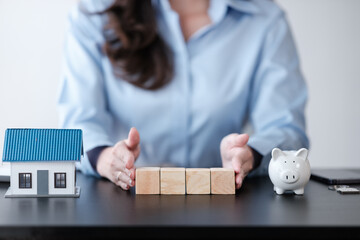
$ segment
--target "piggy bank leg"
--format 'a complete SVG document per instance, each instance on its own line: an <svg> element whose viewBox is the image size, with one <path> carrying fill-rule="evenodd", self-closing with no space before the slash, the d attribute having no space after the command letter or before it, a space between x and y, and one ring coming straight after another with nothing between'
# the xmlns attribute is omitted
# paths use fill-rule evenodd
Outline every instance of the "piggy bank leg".
<svg viewBox="0 0 360 240"><path fill-rule="evenodd" d="M284 190L277 187L274 187L274 192L275 190L276 194L280 195L284 193L285 191Z"/></svg>
<svg viewBox="0 0 360 240"><path fill-rule="evenodd" d="M303 195L304 193L304 188L300 188L302 189L298 189L294 191L296 195Z"/></svg>

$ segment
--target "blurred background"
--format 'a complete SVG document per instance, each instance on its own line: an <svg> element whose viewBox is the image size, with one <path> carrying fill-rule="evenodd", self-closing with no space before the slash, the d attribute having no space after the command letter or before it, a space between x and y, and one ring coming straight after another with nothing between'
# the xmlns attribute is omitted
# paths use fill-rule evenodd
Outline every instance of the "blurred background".
<svg viewBox="0 0 360 240"><path fill-rule="evenodd" d="M309 100L306 112L308 125L307 132L310 138L311 146L309 159L312 167L345 168L360 168L360 158L355 150L360 149L360 105L360 64L360 0L277 0L276 2L286 11L296 42L302 65L302 70L309 88ZM56 104L57 90L61 72L62 52L67 13L78 1L72 0L0 0L0 155L2 156L3 144L5 129L10 127L57 128L58 119Z"/></svg>

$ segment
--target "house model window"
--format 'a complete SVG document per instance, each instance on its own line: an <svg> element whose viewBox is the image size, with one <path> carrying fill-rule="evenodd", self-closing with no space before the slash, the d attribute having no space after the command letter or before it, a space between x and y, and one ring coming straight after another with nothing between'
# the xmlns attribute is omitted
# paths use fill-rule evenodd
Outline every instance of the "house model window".
<svg viewBox="0 0 360 240"><path fill-rule="evenodd" d="M54 173L55 184L55 188L66 188L66 173Z"/></svg>
<svg viewBox="0 0 360 240"><path fill-rule="evenodd" d="M32 178L31 173L19 173L19 188L31 188L32 186Z"/></svg>

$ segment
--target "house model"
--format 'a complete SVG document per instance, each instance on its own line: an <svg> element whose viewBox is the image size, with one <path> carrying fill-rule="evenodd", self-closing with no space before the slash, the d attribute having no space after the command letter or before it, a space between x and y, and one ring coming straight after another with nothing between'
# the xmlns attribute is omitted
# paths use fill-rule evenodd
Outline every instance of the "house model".
<svg viewBox="0 0 360 240"><path fill-rule="evenodd" d="M76 186L76 172L75 163L82 160L83 152L82 130L77 129L7 129L5 135L3 155L2 162L10 162L11 167L10 186L4 197L79 197L80 193L80 188Z"/></svg>

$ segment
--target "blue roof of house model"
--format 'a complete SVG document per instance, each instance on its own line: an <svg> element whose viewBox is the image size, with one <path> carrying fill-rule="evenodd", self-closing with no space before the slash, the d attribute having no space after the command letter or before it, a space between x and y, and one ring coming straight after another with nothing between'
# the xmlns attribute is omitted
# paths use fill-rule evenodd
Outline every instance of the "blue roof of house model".
<svg viewBox="0 0 360 240"><path fill-rule="evenodd" d="M7 129L5 135L3 155L2 162L40 161L80 161L83 153L82 130L78 129Z"/></svg>

